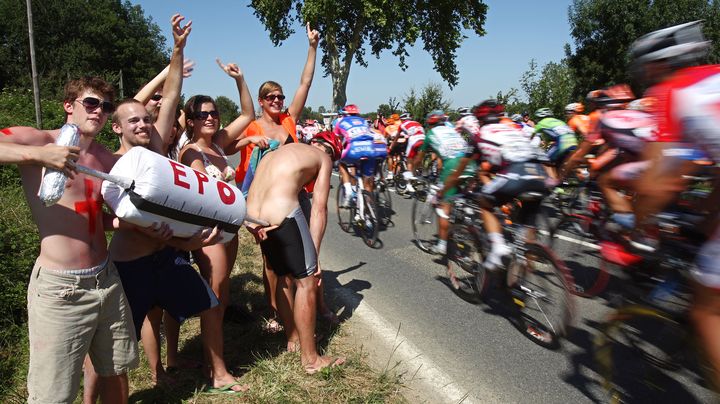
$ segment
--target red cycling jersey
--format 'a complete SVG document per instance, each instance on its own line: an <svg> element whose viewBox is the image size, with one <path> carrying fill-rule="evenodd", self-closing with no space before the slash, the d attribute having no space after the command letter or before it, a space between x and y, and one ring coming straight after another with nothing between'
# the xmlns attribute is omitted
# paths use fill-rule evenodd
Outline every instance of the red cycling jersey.
<svg viewBox="0 0 720 404"><path fill-rule="evenodd" d="M653 99L651 112L657 122L657 132L654 140L664 142L698 141L697 136L704 137L720 137L720 83L720 65L706 65L702 66L685 68L677 71L667 80L649 89L645 94ZM697 118L714 121L709 125L702 125L714 133L690 133L694 129L688 126L689 121L697 120ZM697 126L697 122L693 122L693 127Z"/></svg>

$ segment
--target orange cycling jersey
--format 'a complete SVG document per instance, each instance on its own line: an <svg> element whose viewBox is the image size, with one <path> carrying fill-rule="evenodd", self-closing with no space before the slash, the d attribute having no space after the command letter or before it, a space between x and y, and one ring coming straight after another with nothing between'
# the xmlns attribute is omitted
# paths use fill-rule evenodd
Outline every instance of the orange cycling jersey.
<svg viewBox="0 0 720 404"><path fill-rule="evenodd" d="M580 114L576 114L568 121L568 125L575 133L585 137L587 136L589 129L590 122L590 118L588 115Z"/></svg>
<svg viewBox="0 0 720 404"><path fill-rule="evenodd" d="M596 109L588 115L587 114L588 120L587 130L585 138L586 141L593 142L601 138L599 128L600 120L602 116L602 110Z"/></svg>

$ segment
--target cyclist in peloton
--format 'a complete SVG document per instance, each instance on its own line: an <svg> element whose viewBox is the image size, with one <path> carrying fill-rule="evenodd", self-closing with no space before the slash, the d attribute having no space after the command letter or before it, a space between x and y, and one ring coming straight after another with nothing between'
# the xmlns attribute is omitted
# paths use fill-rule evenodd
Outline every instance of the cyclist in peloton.
<svg viewBox="0 0 720 404"><path fill-rule="evenodd" d="M394 174L395 166L399 157L398 156L404 152L405 146L405 142L399 143L393 143L398 135L399 127L399 114L393 114L387 118L387 124L385 128L384 134L389 145L388 150L388 168L387 179L392 181Z"/></svg>
<svg viewBox="0 0 720 404"><path fill-rule="evenodd" d="M575 133L566 123L553 117L552 111L548 108L540 108L535 112L535 116L540 119L534 127L535 129L534 136L542 136L543 142L547 148L547 154L551 164L551 176L557 179L558 175L556 167L560 167L569 156L577 149L578 143Z"/></svg>
<svg viewBox="0 0 720 404"><path fill-rule="evenodd" d="M348 104L343 109L344 116L335 124L334 133L343 139L343 149L339 165L339 169L343 186L345 191L345 196L340 206L348 207L352 196L352 191L351 177L347 165L353 165L363 175L363 188L369 192L373 192L374 186L374 177L377 165L374 144L374 136L366 119L359 116L359 108L353 104Z"/></svg>
<svg viewBox="0 0 720 404"><path fill-rule="evenodd" d="M483 184L481 192L482 198L478 201L482 207L483 225L491 244L491 251L483 264L490 271L509 265L511 249L505 243L500 222L495 216L493 210L495 206L499 206L509 202L522 193L532 191L546 193L545 181L547 177L546 168L538 162L545 158L544 153L538 148L533 146L516 126L499 123L505 106L491 99L483 102L473 108L473 112L481 125L480 136L476 139L472 149L459 163L454 172L445 179L443 190L453 189L462 171L473 160L482 161L479 177ZM519 219L522 224L533 226L536 213L533 208L523 210L524 217ZM490 177L494 172L495 178Z"/></svg>
<svg viewBox="0 0 720 404"><path fill-rule="evenodd" d="M534 146L539 148L541 144L541 140L539 136L533 136L534 132L534 127L531 126L524 122L523 118L521 114L514 114L510 117L516 127L521 130L530 143Z"/></svg>
<svg viewBox="0 0 720 404"><path fill-rule="evenodd" d="M590 119L588 115L583 114L584 110L584 107L582 103L570 103L565 108L566 121L568 125L575 133L577 138L581 140L585 138L588 134L589 130Z"/></svg>
<svg viewBox="0 0 720 404"><path fill-rule="evenodd" d="M407 145L405 151L407 159L407 171L403 172L403 176L407 181L407 191L411 193L415 192L414 188L412 185L411 180L415 179L413 157L415 156L425 137L425 132L423 126L418 122L413 120L409 113L406 112L400 115L400 122L398 135L396 139L399 139L401 136L405 138ZM420 163L422 160L418 160Z"/></svg>
<svg viewBox="0 0 720 404"><path fill-rule="evenodd" d="M622 189L628 190L632 188L631 181L638 179L636 171L647 163L637 163L654 129L654 122L651 116L643 112L625 109L627 103L635 97L627 85L616 85L603 91L602 101L603 111L599 116L597 127L586 136L575 153L569 159L561 171L561 177L568 173L601 141L603 150L593 164L593 172L597 179L597 183L613 213L609 219L626 229L632 229L634 225L634 216L631 202L623 195L618 192Z"/></svg>
<svg viewBox="0 0 720 404"><path fill-rule="evenodd" d="M471 112L469 107L461 107L456 110L461 117L456 121L455 127L458 132L470 143L475 137L479 136L480 125L477 119Z"/></svg>
<svg viewBox="0 0 720 404"><path fill-rule="evenodd" d="M414 162L419 164L422 160L425 153L432 151L441 159L442 169L439 178L441 183L452 173L462 159L468 152L469 145L464 139L447 120L447 115L442 111L436 110L429 113L426 118L428 129L422 142L418 152L414 157ZM436 245L432 247L432 251L437 254L446 254L449 225L448 221L451 205L448 199L458 192L454 186L441 191L439 199L438 223L438 240ZM472 165L464 169L465 174L473 176L476 168Z"/></svg>
<svg viewBox="0 0 720 404"><path fill-rule="evenodd" d="M639 38L630 48L631 64L631 74L651 86L644 95L655 99L651 112L657 123L657 136L645 149L644 158L650 161L650 167L642 174L636 189L638 196L635 207L637 222L636 227L643 227L650 218L670 203L686 185L682 175L694 172L695 166L689 159L694 153L692 148L701 148L716 163L720 161L720 65L697 65L705 59L711 44L703 36L701 23L696 21L656 31ZM709 239L702 247L696 261L692 274L696 282L694 300L690 314L709 360L715 370L714 381L716 389L720 384L720 230L717 219L720 202L720 191L717 181L707 202L707 220Z"/></svg>

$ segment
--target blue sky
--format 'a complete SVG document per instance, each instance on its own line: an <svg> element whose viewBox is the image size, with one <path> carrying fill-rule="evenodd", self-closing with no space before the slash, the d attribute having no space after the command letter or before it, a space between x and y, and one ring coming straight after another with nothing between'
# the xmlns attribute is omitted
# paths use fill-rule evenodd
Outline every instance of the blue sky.
<svg viewBox="0 0 720 404"><path fill-rule="evenodd" d="M457 52L456 62L459 72L459 83L452 91L433 68L432 58L422 49L422 44L419 40L407 60L409 67L404 73L398 66L398 60L389 52L383 53L379 59L369 55L367 68L354 64L351 69L347 87L348 102L357 104L362 112L375 110L379 104L386 103L391 95L400 100L414 87L417 91L430 82L442 84L445 97L453 107L472 105L501 91L505 92L512 87L519 88L519 79L533 58L542 66L548 62L560 60L564 55L563 46L571 41L567 15L571 0L538 1L534 0L485 1L489 7L485 28L487 34L480 38L470 33ZM288 97L294 94L307 53L307 39L304 27L297 25L295 34L278 47L273 46L266 31L244 1L219 0L215 1L179 0L169 1L147 0L130 0L134 4L140 4L146 12L161 28L167 39L168 45L172 43L169 20L172 13L179 12L193 21L193 29L184 54L196 63L194 75L185 81L183 91L188 96L200 93L216 96L224 95L239 103L239 97L233 81L220 70L215 63L216 56L226 63L235 61L243 70L254 100L261 83L267 80L279 81ZM319 54L314 80L306 105L316 109L322 105L329 109L331 104L332 90L330 77L324 77Z"/></svg>

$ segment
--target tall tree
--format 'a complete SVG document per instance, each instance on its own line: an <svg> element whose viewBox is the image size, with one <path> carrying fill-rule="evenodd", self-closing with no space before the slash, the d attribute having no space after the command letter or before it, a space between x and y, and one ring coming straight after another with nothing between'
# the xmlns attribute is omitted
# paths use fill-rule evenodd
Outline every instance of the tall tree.
<svg viewBox="0 0 720 404"><path fill-rule="evenodd" d="M381 0L355 0L351 1L335 0L252 0L250 6L269 32L271 41L277 46L294 32L293 22L297 20L302 25L307 21L321 33L320 46L323 52L322 64L326 75L331 75L333 86L333 110L346 104L346 85L353 60L362 66L367 67L366 51L377 57L385 50L392 50L392 54L398 57L400 68L404 70L408 67L406 59L408 55L407 48L414 45L418 38L422 39L424 49L432 56L436 70L452 88L458 83L458 71L454 60L456 50L465 38L463 30L469 30L479 36L483 36L487 7L481 0L458 1L452 0L417 1Z"/></svg>
<svg viewBox="0 0 720 404"><path fill-rule="evenodd" d="M168 63L168 52L160 29L139 5L132 5L129 1L111 0L45 0L32 2L37 63L43 96L55 97L61 93L64 82L70 77L91 74L97 74L117 84L121 67L126 95L134 93ZM30 71L25 2L14 0L0 0L0 61L0 88L11 87L30 87Z"/></svg>
<svg viewBox="0 0 720 404"><path fill-rule="evenodd" d="M710 59L715 62L720 59L720 1L714 0L574 0L569 9L569 20L571 28L571 35L575 44L574 53L568 45L566 50L569 66L573 69L577 82L574 92L574 96L581 96L593 89L619 83L629 82L630 78L627 73L628 51L632 43L641 36L655 30L682 23L701 19L705 21L704 30L706 35L714 44Z"/></svg>
<svg viewBox="0 0 720 404"><path fill-rule="evenodd" d="M229 98L225 96L218 96L215 100L220 116L222 126L226 126L233 121L239 116L239 106L233 101Z"/></svg>
<svg viewBox="0 0 720 404"><path fill-rule="evenodd" d="M437 83L428 83L418 94L413 87L403 99L404 111L409 112L413 119L420 122L424 122L426 115L433 110L441 110L447 113L450 107L450 101L443 99L443 94L441 85Z"/></svg>
<svg viewBox="0 0 720 404"><path fill-rule="evenodd" d="M528 97L528 103L524 105L518 105L517 107L527 108L531 114L539 108L548 107L558 116L562 116L564 106L573 101L573 90L575 86L575 81L572 70L569 67L566 60L562 60L560 63L550 62L539 69L535 61L531 60L529 68L523 75L520 81L521 87ZM518 112L515 108L513 112Z"/></svg>

